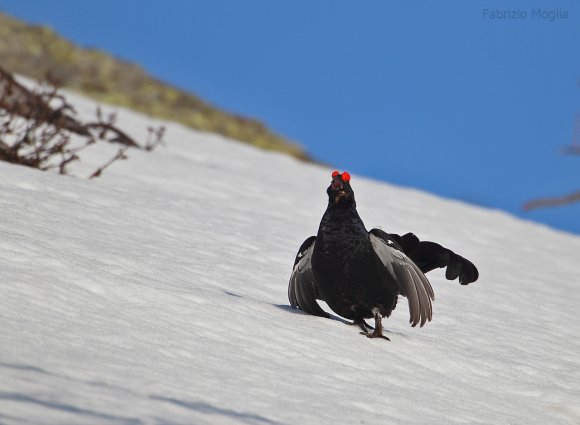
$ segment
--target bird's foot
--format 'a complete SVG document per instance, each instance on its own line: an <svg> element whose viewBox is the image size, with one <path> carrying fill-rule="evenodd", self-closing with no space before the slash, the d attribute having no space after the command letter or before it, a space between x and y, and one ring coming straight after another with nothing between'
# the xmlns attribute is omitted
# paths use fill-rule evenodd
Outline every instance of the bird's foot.
<svg viewBox="0 0 580 425"><path fill-rule="evenodd" d="M373 333L364 332L360 332L361 334L366 336L369 338L379 338L384 339L390 341L390 338L389 338L385 336L381 333L377 333L373 332Z"/></svg>
<svg viewBox="0 0 580 425"><path fill-rule="evenodd" d="M360 333L367 333L368 330L373 330L374 328L366 323L363 319L358 319L351 322L347 322L348 325L353 326L359 326L359 327L363 332Z"/></svg>
<svg viewBox="0 0 580 425"><path fill-rule="evenodd" d="M369 338L379 338L384 339L389 341L391 340L387 337L383 335L382 317L379 311L377 310L373 310L375 322L375 327L373 332L372 333L368 333L364 328L362 333L361 334L365 335Z"/></svg>

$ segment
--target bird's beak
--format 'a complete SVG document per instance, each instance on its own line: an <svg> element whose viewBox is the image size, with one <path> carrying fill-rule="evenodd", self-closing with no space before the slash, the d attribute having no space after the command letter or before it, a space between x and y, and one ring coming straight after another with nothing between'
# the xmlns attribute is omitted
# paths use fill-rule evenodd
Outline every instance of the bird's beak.
<svg viewBox="0 0 580 425"><path fill-rule="evenodd" d="M343 184L341 180L336 178L332 180L331 184L331 188L334 190L342 190L343 188Z"/></svg>

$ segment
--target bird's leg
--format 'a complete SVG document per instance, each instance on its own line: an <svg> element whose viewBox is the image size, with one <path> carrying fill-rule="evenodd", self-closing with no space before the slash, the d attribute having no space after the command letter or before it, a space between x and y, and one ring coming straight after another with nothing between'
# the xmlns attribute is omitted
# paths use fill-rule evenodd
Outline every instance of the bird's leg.
<svg viewBox="0 0 580 425"><path fill-rule="evenodd" d="M369 330L373 330L374 328L366 323L364 320L365 319L357 319L352 322L347 322L348 325L355 326L359 326L362 331L366 334L368 331Z"/></svg>
<svg viewBox="0 0 580 425"><path fill-rule="evenodd" d="M390 341L391 340L387 337L383 335L382 318L382 317L378 310L373 309L374 316L375 322L375 327L373 333L363 332L360 333L365 335L369 338L380 338L385 339Z"/></svg>

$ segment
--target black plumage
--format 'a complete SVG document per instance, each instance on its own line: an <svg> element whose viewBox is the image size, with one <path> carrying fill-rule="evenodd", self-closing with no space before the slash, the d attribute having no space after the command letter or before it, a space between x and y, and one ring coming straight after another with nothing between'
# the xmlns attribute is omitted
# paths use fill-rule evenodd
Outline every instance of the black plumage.
<svg viewBox="0 0 580 425"><path fill-rule="evenodd" d="M367 337L389 339L382 334L382 318L389 316L396 306L398 295L406 296L409 302L411 326L423 325L432 318L432 304L434 293L430 283L424 274L436 268L446 267L446 277L450 280L458 279L463 286L478 280L478 270L471 262L437 243L419 240L412 232L402 236L387 233L379 229L367 231L356 209L356 204L348 173L334 172L331 183L327 190L329 202L320 224L317 236L308 237L301 246L296 257L288 289L289 300L292 306L314 315L325 317L329 316L317 303L317 299L324 300L334 312L358 325ZM372 329L363 319L375 318L375 326L372 334L367 330Z"/></svg>

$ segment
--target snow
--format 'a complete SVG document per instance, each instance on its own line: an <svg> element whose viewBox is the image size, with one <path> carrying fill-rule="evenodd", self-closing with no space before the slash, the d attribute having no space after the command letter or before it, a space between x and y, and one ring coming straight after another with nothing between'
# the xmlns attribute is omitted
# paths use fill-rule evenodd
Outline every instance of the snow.
<svg viewBox="0 0 580 425"><path fill-rule="evenodd" d="M428 274L435 290L433 321L421 329L409 327L407 300L401 299L392 317L384 321L391 342L367 339L341 321L316 318L288 308L287 284L296 251L305 238L315 233L324 209L331 170L167 123L166 146L151 153L130 150L128 161L116 162L95 181L84 178L114 153L115 147L97 145L73 171L80 177L65 177L0 162L0 424L318 424L343 423L422 424L580 424L580 327L578 323L580 238L489 210L354 176L351 181L365 225L399 233L412 231L422 238L439 242L473 261L480 269L480 281L466 287L446 281L440 269ZM155 120L120 109L118 125L142 140ZM82 117L93 116L94 102L70 94Z"/></svg>

